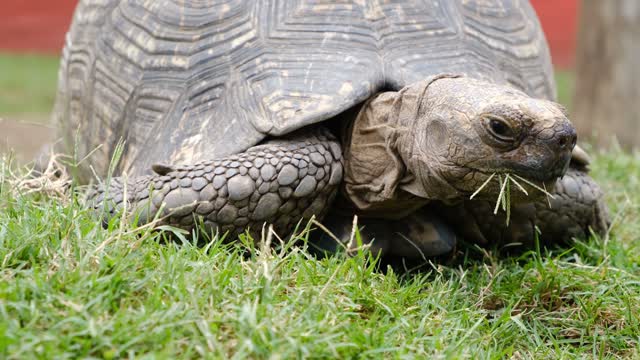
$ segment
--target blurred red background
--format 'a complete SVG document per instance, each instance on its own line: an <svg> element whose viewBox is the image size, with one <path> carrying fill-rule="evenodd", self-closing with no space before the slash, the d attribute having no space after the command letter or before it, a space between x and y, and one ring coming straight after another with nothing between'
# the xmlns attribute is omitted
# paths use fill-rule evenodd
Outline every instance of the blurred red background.
<svg viewBox="0 0 640 360"><path fill-rule="evenodd" d="M30 52L59 53L63 45L66 31L69 26L77 0L0 0L0 50L15 52Z"/></svg>
<svg viewBox="0 0 640 360"><path fill-rule="evenodd" d="M23 52L59 53L64 41L65 32L69 25L77 0L0 0L0 51ZM550 46L555 66L563 68L573 68L577 25L577 17L580 0L530 0L539 16Z"/></svg>

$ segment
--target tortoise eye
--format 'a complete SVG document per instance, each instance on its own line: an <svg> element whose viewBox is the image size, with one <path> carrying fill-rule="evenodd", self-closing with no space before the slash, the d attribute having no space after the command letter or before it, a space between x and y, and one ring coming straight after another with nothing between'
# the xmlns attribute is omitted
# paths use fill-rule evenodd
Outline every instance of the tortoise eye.
<svg viewBox="0 0 640 360"><path fill-rule="evenodd" d="M515 139L515 132L509 123L502 119L494 117L489 117L486 122L490 134L495 138L500 141L505 142L513 142Z"/></svg>

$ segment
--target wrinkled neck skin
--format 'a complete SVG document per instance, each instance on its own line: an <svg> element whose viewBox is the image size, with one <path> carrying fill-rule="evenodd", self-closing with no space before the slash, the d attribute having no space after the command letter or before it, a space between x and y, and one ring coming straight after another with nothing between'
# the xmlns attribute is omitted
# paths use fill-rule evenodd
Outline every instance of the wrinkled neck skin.
<svg viewBox="0 0 640 360"><path fill-rule="evenodd" d="M409 86L406 93L401 102L405 104L395 119L390 118L395 124L396 133L395 138L390 144L400 156L405 164L405 172L398 185L399 189L425 199L442 201L446 203L461 201L463 195L454 186L452 177L464 177L466 172L448 163L452 157L450 152L456 152L463 151L460 146L453 141L452 136L446 123L449 120L445 114L441 114L438 107L440 98L429 96L429 88L438 80L444 78L457 78L461 76L449 75L441 75L429 80ZM459 131L474 131L470 126ZM413 92L422 94L414 99ZM411 114L413 106L416 111ZM417 107L410 104L416 103Z"/></svg>
<svg viewBox="0 0 640 360"><path fill-rule="evenodd" d="M449 201L460 198L460 194L439 171L439 165L443 160L442 151L447 151L446 127L438 121L439 117L425 116L430 110L429 97L425 95L432 83L444 77L457 78L457 75L439 75L406 87L398 92L388 92L379 94L364 105L346 136L345 147L345 175L343 193L364 215L391 218L401 218L420 208L431 200ZM416 133L430 135L426 137L415 137Z"/></svg>

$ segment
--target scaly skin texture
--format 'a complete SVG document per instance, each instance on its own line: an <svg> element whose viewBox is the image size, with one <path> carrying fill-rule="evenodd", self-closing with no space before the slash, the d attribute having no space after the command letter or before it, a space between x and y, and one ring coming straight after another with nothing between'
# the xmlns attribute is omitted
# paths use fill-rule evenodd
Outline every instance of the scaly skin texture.
<svg viewBox="0 0 640 360"><path fill-rule="evenodd" d="M610 224L609 214L603 198L603 192L585 170L572 166L562 179L557 181L551 193L553 198L542 198L532 202L512 204L510 223L506 226L506 214L501 210L497 215L493 215L495 202L468 200L454 206L447 206L441 203L432 205L437 212L442 215L458 235L469 241L484 245L496 244L513 246L517 245L530 250L535 244L537 226L539 230L538 239L542 245L566 245L574 238L587 238L593 232L600 235L605 234ZM512 193L518 190L512 188Z"/></svg>
<svg viewBox="0 0 640 360"><path fill-rule="evenodd" d="M342 159L340 146L328 131L319 128L300 132L250 148L246 152L216 160L202 162L197 164L171 167L161 165L153 166L158 175L143 176L127 180L120 178L113 179L109 188L102 186L96 189L89 197L89 201L97 210L106 204L108 208L107 217L111 217L124 207L126 198L127 211L139 216L138 224L148 223L158 214L159 220L158 225L166 224L189 230L193 229L198 217L202 220L206 230L236 235L248 229L254 233L259 233L264 223L272 223L277 232L283 234L291 231L298 221L313 216L322 217L331 203L342 177Z"/></svg>

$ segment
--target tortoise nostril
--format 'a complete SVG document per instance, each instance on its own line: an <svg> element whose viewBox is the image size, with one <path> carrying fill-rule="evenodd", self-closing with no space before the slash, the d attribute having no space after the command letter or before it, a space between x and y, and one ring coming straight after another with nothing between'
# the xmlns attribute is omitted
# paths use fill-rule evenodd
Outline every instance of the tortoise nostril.
<svg viewBox="0 0 640 360"><path fill-rule="evenodd" d="M566 137L561 137L559 141L559 146L562 148L566 147L566 145L568 141Z"/></svg>
<svg viewBox="0 0 640 360"><path fill-rule="evenodd" d="M557 143L560 149L564 150L567 149L572 149L575 145L577 140L577 136L575 130L571 129L567 129L569 130L564 130L559 134Z"/></svg>

